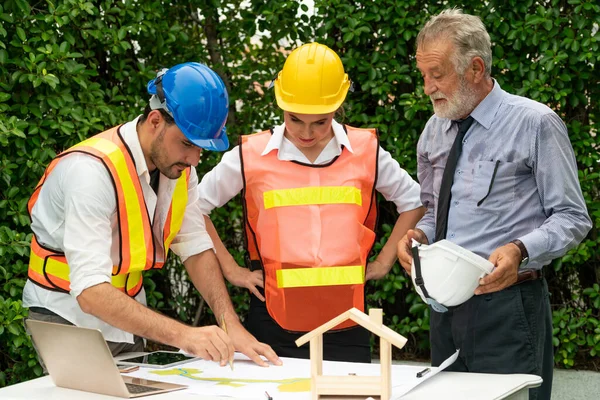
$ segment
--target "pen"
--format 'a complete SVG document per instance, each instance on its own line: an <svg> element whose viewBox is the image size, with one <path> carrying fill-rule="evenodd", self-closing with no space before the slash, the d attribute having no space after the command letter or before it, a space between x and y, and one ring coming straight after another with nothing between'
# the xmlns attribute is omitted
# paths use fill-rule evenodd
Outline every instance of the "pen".
<svg viewBox="0 0 600 400"><path fill-rule="evenodd" d="M222 314L221 319L221 326L224 332L227 334L227 329L225 321L225 316L226 315ZM234 369L233 362L233 354L232 357L229 361L229 364L232 371Z"/></svg>
<svg viewBox="0 0 600 400"><path fill-rule="evenodd" d="M417 372L416 377L419 378L423 377L431 371L430 368L425 368L424 370Z"/></svg>
<svg viewBox="0 0 600 400"><path fill-rule="evenodd" d="M265 394L267 398L267 400L273 400L273 397L268 394L269 393L265 391Z"/></svg>
<svg viewBox="0 0 600 400"><path fill-rule="evenodd" d="M119 368L119 372L124 373L133 372L138 370L139 368L139 366L120 366Z"/></svg>

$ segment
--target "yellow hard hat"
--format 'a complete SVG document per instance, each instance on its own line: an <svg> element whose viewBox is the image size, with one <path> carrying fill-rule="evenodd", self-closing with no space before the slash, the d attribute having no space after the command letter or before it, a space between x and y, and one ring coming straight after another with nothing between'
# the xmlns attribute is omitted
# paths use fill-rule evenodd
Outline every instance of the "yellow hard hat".
<svg viewBox="0 0 600 400"><path fill-rule="evenodd" d="M278 106L283 110L302 114L326 114L336 111L344 101L351 83L344 69L340 58L333 50L326 46L318 43L308 43L294 50L287 58L283 68L278 74L274 82L275 94Z"/></svg>

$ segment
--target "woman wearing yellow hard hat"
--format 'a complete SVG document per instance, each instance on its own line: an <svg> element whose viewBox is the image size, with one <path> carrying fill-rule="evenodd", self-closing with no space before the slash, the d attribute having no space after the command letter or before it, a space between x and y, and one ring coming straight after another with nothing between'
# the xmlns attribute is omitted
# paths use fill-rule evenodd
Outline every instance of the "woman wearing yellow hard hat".
<svg viewBox="0 0 600 400"><path fill-rule="evenodd" d="M201 209L207 214L242 192L247 268L240 267L224 247L209 220L207 221L225 277L234 285L248 288L252 292L247 328L261 342L269 344L280 356L309 358L308 346L297 348L294 340L353 307L365 310L365 280L382 278L396 261L396 244L409 228L413 227L423 214L418 185L379 144L376 130L355 128L335 122L334 115L344 101L351 83L337 54L325 45L311 43L299 47L290 54L274 82L276 102L283 111L284 123L266 131L241 137L240 145L224 155L221 162L203 178L199 186ZM370 362L369 333L351 321L346 321L324 335L324 358L331 360ZM377 214L376 190L395 204L400 215L389 240L373 262L368 263L368 255L376 239L375 230Z"/></svg>

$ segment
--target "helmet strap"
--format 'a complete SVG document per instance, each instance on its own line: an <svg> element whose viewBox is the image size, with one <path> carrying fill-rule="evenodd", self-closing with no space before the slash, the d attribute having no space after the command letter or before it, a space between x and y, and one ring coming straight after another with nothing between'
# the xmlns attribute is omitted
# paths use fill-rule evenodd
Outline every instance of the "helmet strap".
<svg viewBox="0 0 600 400"><path fill-rule="evenodd" d="M165 102L165 98L164 91L162 85L162 81L164 74L165 73L161 74L159 72L159 74L155 80L156 92L157 95L160 102L163 103Z"/></svg>
<svg viewBox="0 0 600 400"><path fill-rule="evenodd" d="M164 90L162 84L163 74L168 70L164 69L159 72L157 78L155 79L156 95L152 95L149 102L150 107L152 110L161 109L165 110L170 116L174 118L173 114L171 112L168 108L166 102L166 98L164 94Z"/></svg>
<svg viewBox="0 0 600 400"><path fill-rule="evenodd" d="M427 298L427 303L431 306L433 310L440 313L444 313L448 311L446 307L438 302L430 296L425 286L421 268L418 246L412 246L411 251L413 256L413 260L415 267L415 282L421 290L423 297Z"/></svg>
<svg viewBox="0 0 600 400"><path fill-rule="evenodd" d="M267 89L269 90L273 88L276 80L277 80L279 73L278 71L271 81Z"/></svg>

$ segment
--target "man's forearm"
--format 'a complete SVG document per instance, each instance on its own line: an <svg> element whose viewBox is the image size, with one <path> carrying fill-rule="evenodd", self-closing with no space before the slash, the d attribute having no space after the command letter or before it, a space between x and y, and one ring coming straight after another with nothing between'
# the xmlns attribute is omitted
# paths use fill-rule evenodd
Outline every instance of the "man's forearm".
<svg viewBox="0 0 600 400"><path fill-rule="evenodd" d="M222 272L217 259L212 249L190 257L186 260L184 264L193 283L220 322L221 315L224 315L227 321L232 323L240 321L232 305L224 280Z"/></svg>
<svg viewBox="0 0 600 400"><path fill-rule="evenodd" d="M103 283L84 290L77 298L79 304L84 312L92 315L117 328L154 341L178 347L178 341L187 327L179 322L164 316L153 311L107 283Z"/></svg>

